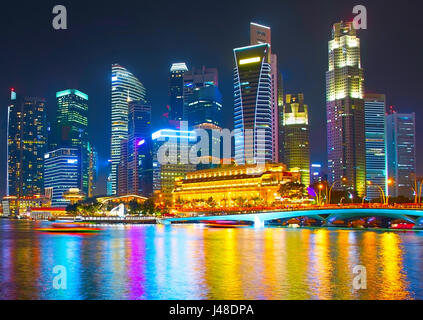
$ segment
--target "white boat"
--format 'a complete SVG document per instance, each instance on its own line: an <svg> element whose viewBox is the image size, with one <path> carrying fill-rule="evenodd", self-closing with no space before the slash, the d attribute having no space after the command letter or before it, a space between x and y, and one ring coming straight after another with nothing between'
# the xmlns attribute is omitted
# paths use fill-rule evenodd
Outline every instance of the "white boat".
<svg viewBox="0 0 423 320"><path fill-rule="evenodd" d="M75 222L83 222L84 220L82 216L76 216L74 219Z"/></svg>

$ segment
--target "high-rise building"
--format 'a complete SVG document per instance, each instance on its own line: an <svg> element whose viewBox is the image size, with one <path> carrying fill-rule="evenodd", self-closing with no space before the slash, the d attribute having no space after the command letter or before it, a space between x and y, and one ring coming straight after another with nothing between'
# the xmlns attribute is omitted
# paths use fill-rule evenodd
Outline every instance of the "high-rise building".
<svg viewBox="0 0 423 320"><path fill-rule="evenodd" d="M218 87L218 70L215 68L207 68L204 66L200 69L193 67L192 70L184 72L183 76L184 82L184 88L183 92L184 104L183 119L188 120L187 108L190 101L192 100L191 96L194 92L194 90L202 88L211 85Z"/></svg>
<svg viewBox="0 0 423 320"><path fill-rule="evenodd" d="M283 126L284 138L283 142L284 148L284 161L290 171L296 172L300 172L301 176L301 183L308 187L310 184L310 157L309 134L308 107L304 102L304 96L301 92L300 94L287 94L285 101L283 115Z"/></svg>
<svg viewBox="0 0 423 320"><path fill-rule="evenodd" d="M238 165L268 162L273 162L272 121L272 84L271 67L269 59L270 44L261 44L256 45L234 49L234 53L236 66L234 70L234 127L236 132L235 137L235 160Z"/></svg>
<svg viewBox="0 0 423 320"><path fill-rule="evenodd" d="M113 191L113 181L111 173L112 171L112 161L110 158L108 161L107 171L108 173L106 183L106 192L107 196L111 196L114 194Z"/></svg>
<svg viewBox="0 0 423 320"><path fill-rule="evenodd" d="M197 126L204 123L213 124L217 126L222 127L222 96L218 88L215 85L212 84L202 87L194 89L187 101L187 107L186 111L188 123L190 128Z"/></svg>
<svg viewBox="0 0 423 320"><path fill-rule="evenodd" d="M278 91L278 132L278 162L283 163L284 163L284 157L283 140L284 142L283 133L283 115L284 103L284 99L283 80L282 73L278 72L278 79L277 83Z"/></svg>
<svg viewBox="0 0 423 320"><path fill-rule="evenodd" d="M389 195L393 197L403 196L409 198L413 198L413 188L416 171L416 156L415 117L415 113L398 113L391 109L389 114L386 117L386 132L389 178L393 179L393 183L389 187Z"/></svg>
<svg viewBox="0 0 423 320"><path fill-rule="evenodd" d="M169 77L169 120L178 121L183 121L184 101L184 75L188 70L188 69L185 63L174 63L171 67Z"/></svg>
<svg viewBox="0 0 423 320"><path fill-rule="evenodd" d="M112 64L111 89L111 170L111 181L112 193L116 195L117 183L117 167L120 161L120 151L121 141L128 138L128 105L130 101L145 101L145 96L146 92L142 83L130 72L119 64Z"/></svg>
<svg viewBox="0 0 423 320"><path fill-rule="evenodd" d="M97 187L98 169L98 154L95 148L90 143L88 148L89 154L89 183L88 192L89 190L88 197L90 198L94 196L95 191Z"/></svg>
<svg viewBox="0 0 423 320"><path fill-rule="evenodd" d="M196 165L189 162L189 155L188 157L189 146L197 141L196 135L194 131L190 131L169 129L163 129L152 133L153 151L153 191L160 191L166 201L171 201L172 197L172 193L175 183L175 178L181 177L185 177L186 173L195 170Z"/></svg>
<svg viewBox="0 0 423 320"><path fill-rule="evenodd" d="M331 40L329 42L329 68L326 74L327 126L328 178L331 183L335 183L335 188L340 188L342 180L345 187L352 191L355 190L359 196L364 196L366 189L366 175L365 128L364 105L364 81L360 55L360 41L351 22L340 22L333 25Z"/></svg>
<svg viewBox="0 0 423 320"><path fill-rule="evenodd" d="M324 180L323 176L322 165L319 163L312 163L310 169L310 180L311 184L315 184L316 183L321 182Z"/></svg>
<svg viewBox="0 0 423 320"><path fill-rule="evenodd" d="M386 194L387 188L387 168L386 145L386 120L385 122L386 107L385 103L386 99L384 94L373 94L365 93L365 127L366 149L366 176L367 186L366 197L371 200L374 199L380 199L382 198L379 187L383 190L384 194Z"/></svg>
<svg viewBox="0 0 423 320"><path fill-rule="evenodd" d="M151 105L142 101L130 102L129 108L128 139L128 155L127 159L128 163L128 193L140 195L148 197L153 195L152 145L151 134L152 136L151 123Z"/></svg>
<svg viewBox="0 0 423 320"><path fill-rule="evenodd" d="M280 102L279 99L279 90L282 90L281 76L277 68L277 54L272 53L271 42L271 28L266 26L251 22L250 25L250 45L265 44L269 44L268 57L268 61L270 61L271 69L271 106L272 128L272 162L277 163L280 161L278 152L280 144L279 141L279 109L278 107Z"/></svg>
<svg viewBox="0 0 423 320"><path fill-rule="evenodd" d="M125 139L121 141L120 160L118 167L117 186L118 184L117 195L120 195L118 196L127 195L128 193L128 141L129 140Z"/></svg>
<svg viewBox="0 0 423 320"><path fill-rule="evenodd" d="M80 157L78 148L60 148L44 154L44 188L52 190L52 195L51 199L52 207L65 207L70 204L69 200L64 199L64 194L71 189L79 189L80 183L80 178L79 169L80 171L79 161Z"/></svg>
<svg viewBox="0 0 423 320"><path fill-rule="evenodd" d="M78 148L81 159L78 161L79 167L79 184L78 188L86 195L92 194L92 190L90 190L90 160L88 134L88 95L76 89L68 89L56 93L57 105L57 136L55 137L57 142L57 148L66 147Z"/></svg>
<svg viewBox="0 0 423 320"><path fill-rule="evenodd" d="M39 195L43 193L43 157L46 149L47 139L46 114L45 106L46 100L42 98L34 98L28 97L22 98L18 98L15 91L12 89L10 102L8 108L8 126L7 130L8 140L7 155L8 153L7 191L7 195L16 196L18 197Z"/></svg>

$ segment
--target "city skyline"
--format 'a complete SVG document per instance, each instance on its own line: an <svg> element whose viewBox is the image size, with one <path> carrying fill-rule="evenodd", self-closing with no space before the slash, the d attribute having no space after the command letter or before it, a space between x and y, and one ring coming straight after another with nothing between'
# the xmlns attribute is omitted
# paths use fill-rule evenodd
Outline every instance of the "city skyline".
<svg viewBox="0 0 423 320"><path fill-rule="evenodd" d="M99 150L101 163L100 167L102 184L98 193L105 194L105 174L106 162L109 157L110 152L104 143L110 144L107 124L110 123L108 119L110 104L109 94L110 88L110 79L107 74L97 78L92 76L82 77L75 74L58 83L56 78L40 75L38 80L48 86L48 90L26 84L22 85L20 78L31 77L30 73L23 69L18 75L14 75L5 87L3 83L7 80L2 80L2 102L9 93L10 87L14 87L19 94L32 95L46 97L49 116L51 121L51 111L57 108L56 103L50 96L66 87L74 88L87 93L90 97L90 108L95 109L90 111L89 122L94 124L90 131L94 133L93 145ZM277 49L271 51L277 52L281 71L284 75L285 92L304 92L310 109L311 130L311 162L326 163L326 152L325 143L326 137L321 131L319 122L324 121L323 117L317 113L323 113L325 107L320 96L317 100L315 90L324 98L324 87L321 79L316 89L311 89L304 76L308 72L300 72L302 65L308 62L299 58L287 60L283 53L286 52L282 49L283 39L273 36L272 43L274 43ZM377 67L373 66L370 58L373 54L369 49L368 39L380 36L376 31L376 25L370 25L368 30L360 31L359 35L362 45L368 50L362 49L363 68L365 68L366 90L385 93L387 97L387 106L391 105L391 101L399 101L394 104L399 113L418 112L418 103L408 103L406 99L414 100L401 89L401 85L388 86L381 75L367 71L382 68L381 62L377 62ZM215 61L210 57L205 58L195 54L182 54L178 52L177 57L165 59L157 58L156 65L160 65L160 70L169 70L170 64L180 61L187 61L188 68L205 66L213 68L217 67L224 98L223 107L226 116L233 113L230 85L232 78L227 76L234 69L231 65L231 51L225 47L224 51L217 47L212 49ZM99 60L111 59L105 64L99 61L94 63L103 70L110 70L111 63L119 63L132 72L145 86L147 93L147 98L152 101L153 109L153 126L159 122L159 115L164 112L167 98L167 78L160 76L162 85L150 87L146 81L151 77L156 75L133 65L137 61L122 54L121 60L117 57L105 57ZM232 33L241 29L240 33L235 35L231 49L245 45L248 35L249 21L256 21L270 26L273 33L285 35L293 31L276 26L268 16L268 14L263 14L261 18L252 15L248 22L237 22L237 28ZM352 14L344 14L342 10L337 12L333 21L329 22L325 29L319 29L319 37L324 40L322 46L330 39L328 32L332 24L343 18L351 18ZM88 85L83 85L87 78L96 83L109 84L108 88L102 85L102 90L95 91ZM327 69L327 57L320 61L319 69ZM2 173L0 177L4 185L4 158L0 163ZM288 67L293 60L297 65L296 71ZM214 41L211 37L204 36L203 42ZM105 120L103 124L98 125L96 114L100 119ZM225 121L224 127L232 128L230 121ZM55 82L57 90L50 89L51 82ZM5 194L3 184L0 188L0 194ZM417 129L417 141L422 132ZM313 75L313 77L323 78L322 74ZM422 152L421 147L417 144L417 152ZM324 57L328 52L318 52ZM4 141L5 134L2 132L0 136ZM4 119L4 108L2 108L2 119ZM409 85L413 85L409 80L405 82ZM418 172L423 172L420 164ZM103 99L104 105L98 102ZM105 115L98 114L101 110ZM7 106L7 101L1 105ZM369 3L369 17L371 12ZM72 33L71 26L68 33ZM142 53L138 59L142 60ZM387 46L388 51L392 46ZM78 60L75 55L74 60ZM371 87L367 84L371 82Z"/></svg>

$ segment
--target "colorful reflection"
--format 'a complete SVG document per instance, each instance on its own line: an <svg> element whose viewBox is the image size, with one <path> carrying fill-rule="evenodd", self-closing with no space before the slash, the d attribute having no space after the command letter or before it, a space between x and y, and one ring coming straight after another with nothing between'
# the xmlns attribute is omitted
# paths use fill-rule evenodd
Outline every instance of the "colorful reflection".
<svg viewBox="0 0 423 320"><path fill-rule="evenodd" d="M100 234L57 234L39 233L36 229L49 227L48 223L2 220L0 224L0 292L3 299L267 299L423 299L422 232L395 233L391 232L321 229L248 228L233 229L209 228L203 225L155 226L151 225L133 226L107 226ZM353 271L358 264L367 268L367 289L362 290L352 287L356 275ZM54 266L62 266L66 269L67 289L54 288Z"/></svg>

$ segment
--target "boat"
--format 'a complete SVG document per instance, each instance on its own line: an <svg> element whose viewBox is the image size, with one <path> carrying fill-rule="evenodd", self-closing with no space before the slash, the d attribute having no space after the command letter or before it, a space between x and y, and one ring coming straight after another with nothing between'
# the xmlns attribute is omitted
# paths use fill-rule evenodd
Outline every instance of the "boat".
<svg viewBox="0 0 423 320"><path fill-rule="evenodd" d="M203 222L207 227L216 228L242 228L251 226L251 224L245 222L237 221L215 220L217 221L203 221Z"/></svg>
<svg viewBox="0 0 423 320"><path fill-rule="evenodd" d="M99 228L89 227L89 223L74 223L70 222L72 223L55 223L50 226L52 227L46 228L37 228L36 230L41 232L62 233L95 233L100 232L104 229Z"/></svg>
<svg viewBox="0 0 423 320"><path fill-rule="evenodd" d="M75 222L83 222L84 220L82 216L76 216L74 219Z"/></svg>

